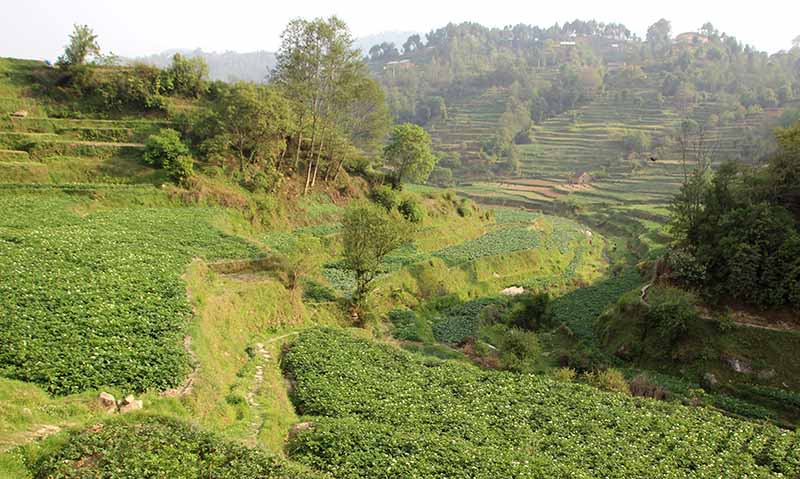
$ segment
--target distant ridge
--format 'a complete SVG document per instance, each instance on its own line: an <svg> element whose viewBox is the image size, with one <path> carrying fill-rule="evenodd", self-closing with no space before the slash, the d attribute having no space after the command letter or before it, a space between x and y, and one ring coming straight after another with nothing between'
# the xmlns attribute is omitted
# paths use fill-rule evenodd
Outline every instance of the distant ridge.
<svg viewBox="0 0 800 479"><path fill-rule="evenodd" d="M233 81L241 80L257 82L265 82L269 71L276 64L275 53L266 51L258 51L242 53L230 51L222 52L207 52L200 49L169 49L157 54L124 60L127 63L138 61L161 67L169 66L175 53L180 53L189 57L202 57L209 66L209 75L212 80Z"/></svg>
<svg viewBox="0 0 800 479"><path fill-rule="evenodd" d="M365 55L369 53L370 48L375 45L385 42L393 43L400 49L404 43L408 40L408 37L419 32L407 31L387 31L360 37L355 39L355 47L360 49ZM424 34L419 35L424 38Z"/></svg>
<svg viewBox="0 0 800 479"><path fill-rule="evenodd" d="M177 48L165 50L159 53L133 58L123 58L124 63L142 62L163 68L169 65L175 53L180 53L188 57L202 57L209 66L209 75L212 80L220 80L229 82L241 80L257 82L266 82L269 71L276 65L276 53L263 50L242 53L233 51L217 52L208 52L201 49L182 49ZM355 39L355 46L366 55L372 46L384 42L395 43L398 48L415 32L405 31L389 31L360 37Z"/></svg>

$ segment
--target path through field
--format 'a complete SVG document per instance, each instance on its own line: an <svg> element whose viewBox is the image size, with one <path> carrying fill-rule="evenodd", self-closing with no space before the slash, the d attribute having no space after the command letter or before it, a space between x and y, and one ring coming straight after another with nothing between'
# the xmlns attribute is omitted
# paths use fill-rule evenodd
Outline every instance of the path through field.
<svg viewBox="0 0 800 479"><path fill-rule="evenodd" d="M270 346L275 344L292 336L299 334L299 332L291 332L254 344L254 360L256 364L252 383L246 395L246 399L254 414L253 419L250 424L250 432L248 436L247 442L254 445L258 442L258 437L261 430L267 421L267 411L263 402L258 398L264 394L265 373L267 368L272 367L277 368L277 362L272 362L273 354L270 350ZM280 370L277 375L281 375ZM274 394L278 391L272 391Z"/></svg>

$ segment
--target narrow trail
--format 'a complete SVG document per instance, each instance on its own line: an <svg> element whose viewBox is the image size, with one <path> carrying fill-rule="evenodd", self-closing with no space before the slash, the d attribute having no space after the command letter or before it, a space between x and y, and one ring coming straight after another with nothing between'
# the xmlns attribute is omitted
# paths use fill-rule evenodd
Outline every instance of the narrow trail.
<svg viewBox="0 0 800 479"><path fill-rule="evenodd" d="M99 146L121 147L138 148L144 148L145 144L141 143L121 142L92 141L81 140L53 140L52 143L72 144L76 145Z"/></svg>
<svg viewBox="0 0 800 479"><path fill-rule="evenodd" d="M246 400L253 412L253 419L250 423L250 430L248 436L247 442L251 444L255 444L265 421L265 411L263 406L258 399L262 392L265 375L265 369L269 367L273 358L267 346L300 333L298 332L290 332L255 344L254 347L255 352L253 360L256 364L252 383L246 395Z"/></svg>
<svg viewBox="0 0 800 479"><path fill-rule="evenodd" d="M739 320L734 319L733 322L736 326L780 332L798 332L798 329L781 323L781 325L771 325L755 323Z"/></svg>

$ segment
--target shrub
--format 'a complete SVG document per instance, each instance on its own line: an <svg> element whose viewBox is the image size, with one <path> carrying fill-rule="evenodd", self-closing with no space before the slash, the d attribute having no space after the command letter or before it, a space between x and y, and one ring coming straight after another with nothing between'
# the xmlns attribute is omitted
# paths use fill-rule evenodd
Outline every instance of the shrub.
<svg viewBox="0 0 800 479"><path fill-rule="evenodd" d="M586 382L599 389L611 392L616 392L630 394L630 388L623 374L618 369L610 368L605 370L586 373L584 376Z"/></svg>
<svg viewBox="0 0 800 479"><path fill-rule="evenodd" d="M318 303L335 301L337 297L335 291L331 288L311 280L304 281L303 290L303 297L305 301Z"/></svg>
<svg viewBox="0 0 800 479"><path fill-rule="evenodd" d="M646 397L658 400L662 400L666 399L667 394L665 389L659 385L651 381L647 375L643 374L639 374L629 383L630 394L635 396Z"/></svg>
<svg viewBox="0 0 800 479"><path fill-rule="evenodd" d="M173 129L163 128L156 134L149 136L146 142L143 158L146 164L159 168L164 168L169 169L171 165L178 157L188 155L189 151L187 147L181 140L179 133Z"/></svg>
<svg viewBox="0 0 800 479"><path fill-rule="evenodd" d="M425 216L425 210L423 206L415 200L411 198L406 198L399 203L398 210L404 218L413 223L421 223Z"/></svg>
<svg viewBox="0 0 800 479"><path fill-rule="evenodd" d="M551 374L554 379L560 382L571 382L575 379L577 374L575 370L571 368L565 368L564 367L553 370Z"/></svg>
<svg viewBox="0 0 800 479"><path fill-rule="evenodd" d="M688 332L690 323L697 319L697 313L694 306L694 298L689 294L676 288L659 288L650 297L650 307L646 314L646 333L655 332L659 339L667 344L673 344Z"/></svg>
<svg viewBox="0 0 800 479"><path fill-rule="evenodd" d="M505 318L506 322L514 326L525 330L532 331L552 325L553 321L553 315L550 305L550 296L546 293L537 294L529 293L524 293L514 298L510 309Z"/></svg>
<svg viewBox="0 0 800 479"><path fill-rule="evenodd" d="M457 213L462 217L467 217L471 216L474 210L475 210L474 205L470 200L466 199L462 199L459 203L456 208Z"/></svg>
<svg viewBox="0 0 800 479"><path fill-rule="evenodd" d="M183 183L194 174L193 165L193 158L188 155L182 155L177 157L165 167L171 179L179 183Z"/></svg>
<svg viewBox="0 0 800 479"><path fill-rule="evenodd" d="M668 264L673 278L687 285L701 285L707 278L707 269L693 254L685 250L676 249L671 251L667 257Z"/></svg>
<svg viewBox="0 0 800 479"><path fill-rule="evenodd" d="M481 339L495 347L503 368L519 372L533 372L535 368L535 363L541 352L539 342L535 333L507 327L501 323L481 328L480 333Z"/></svg>
<svg viewBox="0 0 800 479"><path fill-rule="evenodd" d="M371 190L370 197L374 202L384 207L388 211L392 211L397 208L400 201L397 191L386 185L378 185Z"/></svg>
<svg viewBox="0 0 800 479"><path fill-rule="evenodd" d="M245 172L241 180L241 184L251 192L255 192L268 193L276 191L280 186L284 178L283 174L277 169L273 167L268 167L260 168L256 166L250 166L245 169Z"/></svg>

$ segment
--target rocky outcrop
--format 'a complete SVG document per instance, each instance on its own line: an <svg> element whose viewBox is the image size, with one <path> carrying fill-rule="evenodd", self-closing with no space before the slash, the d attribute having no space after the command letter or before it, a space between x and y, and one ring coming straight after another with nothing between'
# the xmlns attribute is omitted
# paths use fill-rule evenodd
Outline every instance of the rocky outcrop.
<svg viewBox="0 0 800 479"><path fill-rule="evenodd" d="M98 398L98 402L101 409L107 413L113 413L117 411L117 403L115 397L109 393L105 392L101 392Z"/></svg>
<svg viewBox="0 0 800 479"><path fill-rule="evenodd" d="M136 400L133 395L129 395L119 402L118 407L120 413L126 413L143 409L143 400Z"/></svg>

